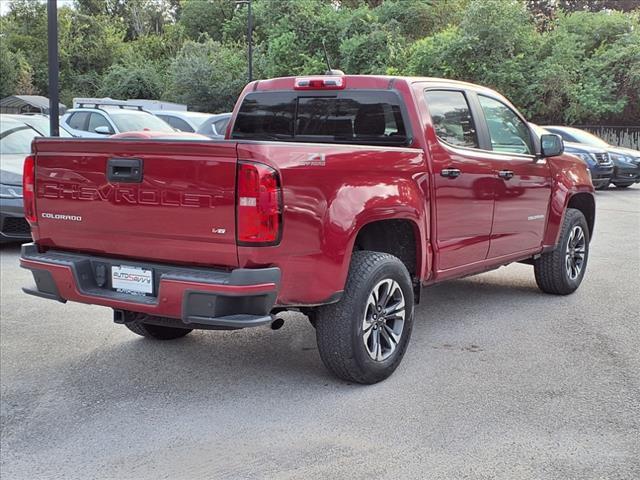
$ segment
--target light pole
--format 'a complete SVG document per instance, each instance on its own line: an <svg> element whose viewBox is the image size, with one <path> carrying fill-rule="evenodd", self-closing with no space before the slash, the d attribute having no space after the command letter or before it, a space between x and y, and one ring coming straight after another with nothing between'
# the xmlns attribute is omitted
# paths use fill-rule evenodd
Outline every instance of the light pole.
<svg viewBox="0 0 640 480"><path fill-rule="evenodd" d="M47 7L47 11L48 27L47 31L48 41L48 74L49 96L49 108L50 136L56 137L59 136L59 74L58 51L57 5L57 0L48 0Z"/></svg>
<svg viewBox="0 0 640 480"><path fill-rule="evenodd" d="M248 5L247 35L248 51L248 81L251 82L253 78L252 67L252 57L253 53L252 36L253 27L252 4L252 0L236 0L236 5Z"/></svg>

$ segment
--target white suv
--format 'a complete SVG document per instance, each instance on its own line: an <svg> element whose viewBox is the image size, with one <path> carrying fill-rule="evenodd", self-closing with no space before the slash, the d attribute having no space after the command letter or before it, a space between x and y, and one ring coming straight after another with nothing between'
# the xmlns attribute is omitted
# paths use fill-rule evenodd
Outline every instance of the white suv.
<svg viewBox="0 0 640 480"><path fill-rule="evenodd" d="M61 119L61 123L76 137L101 137L131 131L148 131L175 132L173 128L164 121L150 113L139 109L123 108L109 108L105 107L97 108L83 108L69 109Z"/></svg>

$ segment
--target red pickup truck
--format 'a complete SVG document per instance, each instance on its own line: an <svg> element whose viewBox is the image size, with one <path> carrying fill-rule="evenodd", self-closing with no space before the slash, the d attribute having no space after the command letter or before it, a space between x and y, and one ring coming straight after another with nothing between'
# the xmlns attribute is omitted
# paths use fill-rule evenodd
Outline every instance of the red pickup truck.
<svg viewBox="0 0 640 480"><path fill-rule="evenodd" d="M419 301L422 286L482 272L515 262L532 264L539 288L551 294L570 294L580 285L586 268L595 215L593 188L586 165L563 152L562 139L556 135L535 136L524 117L503 97L489 89L467 83L431 78L328 75L255 81L247 85L237 103L224 140L214 141L197 136L142 133L102 139L36 139L24 173L25 210L35 241L23 247L20 265L32 271L36 286L25 292L62 302L66 300L112 307L115 320L141 336L163 339L179 338L196 329L232 329L271 324L279 311L296 310L305 313L316 328L319 353L326 366L341 379L370 384L388 377L402 360L412 329L414 305Z"/></svg>

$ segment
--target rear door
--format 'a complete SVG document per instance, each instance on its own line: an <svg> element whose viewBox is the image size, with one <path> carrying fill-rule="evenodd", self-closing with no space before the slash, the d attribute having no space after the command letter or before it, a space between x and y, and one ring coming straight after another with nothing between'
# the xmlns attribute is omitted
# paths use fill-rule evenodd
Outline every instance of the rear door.
<svg viewBox="0 0 640 480"><path fill-rule="evenodd" d="M492 163L480 148L477 132L465 92L460 89L427 89L423 93L434 129L427 128L427 135L433 167L433 180L435 196L435 234L437 251L436 268L440 276L455 275L460 267L485 260L489 247L494 204L495 175Z"/></svg>
<svg viewBox="0 0 640 480"><path fill-rule="evenodd" d="M525 120L509 106L499 99L477 93L479 109L477 117L479 122L484 122L493 153L490 157L495 169L495 203L490 245L488 258L494 258L535 249L542 245L551 190L551 177L549 167L545 159L536 160L530 130Z"/></svg>
<svg viewBox="0 0 640 480"><path fill-rule="evenodd" d="M36 142L36 203L38 225L35 231L40 245L66 250L73 250L171 263L200 264L210 266L237 266L237 251L235 239L235 200L236 142L213 142L168 140L76 139L43 139Z"/></svg>

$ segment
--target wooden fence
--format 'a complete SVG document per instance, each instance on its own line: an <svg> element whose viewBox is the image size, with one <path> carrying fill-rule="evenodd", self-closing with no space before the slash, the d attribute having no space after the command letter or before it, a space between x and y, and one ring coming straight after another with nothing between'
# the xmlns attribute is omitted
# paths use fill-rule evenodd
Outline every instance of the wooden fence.
<svg viewBox="0 0 640 480"><path fill-rule="evenodd" d="M588 131L596 135L612 145L640 150L640 125L636 126L608 126L587 125L578 127Z"/></svg>

